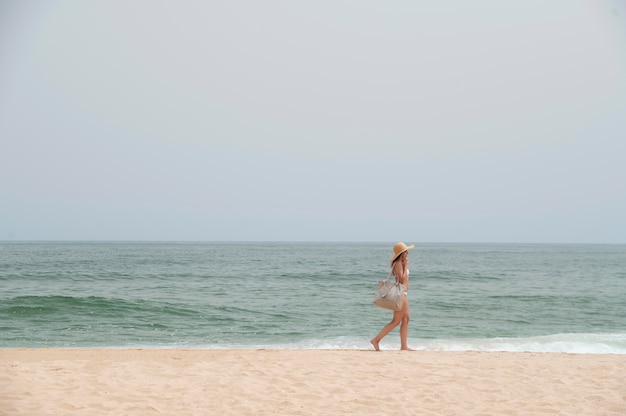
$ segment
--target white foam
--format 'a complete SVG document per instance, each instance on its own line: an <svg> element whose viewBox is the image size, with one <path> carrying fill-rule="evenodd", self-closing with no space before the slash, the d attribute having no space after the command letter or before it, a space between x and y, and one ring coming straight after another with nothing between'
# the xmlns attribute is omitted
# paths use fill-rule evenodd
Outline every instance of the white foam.
<svg viewBox="0 0 626 416"><path fill-rule="evenodd" d="M414 349L429 351L474 351L497 352L546 352L592 354L626 354L626 333L622 334L560 334L522 338L460 339L438 339L434 340L422 339L409 339L409 346ZM367 339L352 337L340 337L332 339L313 339L292 343L287 343L255 345L232 345L212 346L207 348L270 349L326 349L331 350L346 349L367 350L373 348ZM388 337L380 344L381 350L399 350L399 340L395 337Z"/></svg>
<svg viewBox="0 0 626 416"><path fill-rule="evenodd" d="M548 352L594 354L626 354L626 334L554 334L556 335L539 336L524 338L465 339L449 340L417 340L413 348L425 350L444 351L492 351L515 352Z"/></svg>
<svg viewBox="0 0 626 416"><path fill-rule="evenodd" d="M496 352L527 352L550 353L607 354L626 354L626 332L615 334L559 334L521 338L498 338L482 339L478 338L456 339L409 339L409 346L414 349L428 351L473 351ZM289 343L196 345L176 345L177 348L225 349L301 349L340 350L369 350L373 348L368 339L360 337L338 337L330 339L312 339ZM383 350L398 350L400 346L397 334L392 334L382 341L379 347Z"/></svg>

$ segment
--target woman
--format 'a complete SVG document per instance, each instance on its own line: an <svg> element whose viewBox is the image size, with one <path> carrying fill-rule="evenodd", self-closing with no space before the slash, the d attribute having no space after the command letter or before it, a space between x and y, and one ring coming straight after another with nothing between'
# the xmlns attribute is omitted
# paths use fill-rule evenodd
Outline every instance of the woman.
<svg viewBox="0 0 626 416"><path fill-rule="evenodd" d="M415 245L406 246L403 242L399 242L393 246L394 253L391 259L391 264L392 272L395 277L396 281L404 285L405 289L402 308L398 311L394 311L393 320L382 328L382 329L376 337L370 340L376 351L380 351L379 344L383 337L384 337L397 326L400 324L400 330L401 350L411 350L408 346L407 342L408 334L408 326L410 318L407 296L409 285L409 269L408 250L414 248Z"/></svg>

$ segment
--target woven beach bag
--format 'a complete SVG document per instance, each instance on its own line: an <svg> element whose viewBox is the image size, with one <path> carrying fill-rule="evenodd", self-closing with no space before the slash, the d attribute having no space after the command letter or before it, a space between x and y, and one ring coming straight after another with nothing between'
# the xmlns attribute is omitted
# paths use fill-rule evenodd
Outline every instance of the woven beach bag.
<svg viewBox="0 0 626 416"><path fill-rule="evenodd" d="M403 300L403 296L405 289L404 285L394 281L390 281L391 271L386 279L379 281L375 294L373 303L377 306L381 308L397 311L402 308Z"/></svg>

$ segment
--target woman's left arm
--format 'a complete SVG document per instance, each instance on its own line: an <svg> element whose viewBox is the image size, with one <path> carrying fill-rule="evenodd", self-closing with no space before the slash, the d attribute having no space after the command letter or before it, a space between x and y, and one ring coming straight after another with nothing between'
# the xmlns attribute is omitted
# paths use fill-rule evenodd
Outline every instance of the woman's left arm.
<svg viewBox="0 0 626 416"><path fill-rule="evenodd" d="M404 286L408 288L408 281L407 268L405 263L401 261L399 261L395 263L394 268L394 273L399 283L403 284Z"/></svg>

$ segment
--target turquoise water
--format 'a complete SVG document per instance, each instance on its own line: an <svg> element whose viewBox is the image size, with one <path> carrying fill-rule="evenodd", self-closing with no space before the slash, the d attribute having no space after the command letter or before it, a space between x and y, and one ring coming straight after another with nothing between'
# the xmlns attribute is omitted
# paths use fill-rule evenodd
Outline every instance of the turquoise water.
<svg viewBox="0 0 626 416"><path fill-rule="evenodd" d="M210 348L370 348L369 341L391 317L391 312L376 308L371 302L377 281L385 277L393 243L233 243L0 242L0 347L181 347ZM626 354L626 245L419 244L410 252L411 272L409 299L412 318L409 333L410 346L417 349L453 350L552 351ZM381 342L382 349L400 348L397 329Z"/></svg>

